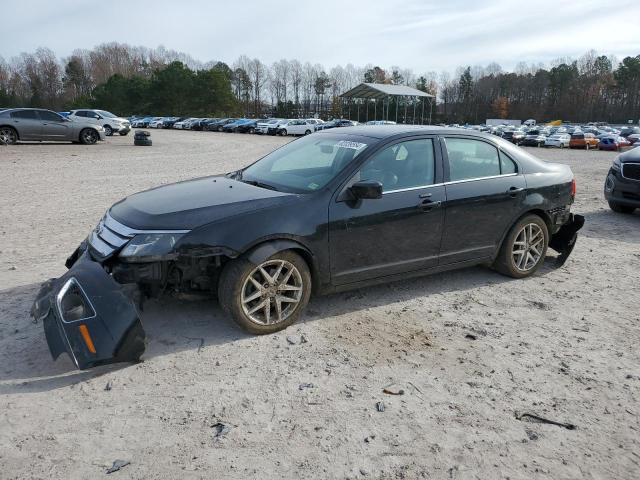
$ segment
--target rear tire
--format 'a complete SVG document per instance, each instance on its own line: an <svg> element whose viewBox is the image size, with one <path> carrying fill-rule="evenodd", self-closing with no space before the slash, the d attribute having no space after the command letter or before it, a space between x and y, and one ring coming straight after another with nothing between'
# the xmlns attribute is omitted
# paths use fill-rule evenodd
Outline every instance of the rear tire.
<svg viewBox="0 0 640 480"><path fill-rule="evenodd" d="M79 139L82 144L87 145L91 145L96 144L99 139L99 135L94 129L90 128L84 128L80 133Z"/></svg>
<svg viewBox="0 0 640 480"><path fill-rule="evenodd" d="M218 286L218 298L223 309L232 316L233 320L246 331L255 334L268 334L282 330L295 322L308 303L312 285L310 271L304 259L290 249L275 254L257 265L244 258L240 258L230 261L222 271ZM265 271L271 281L261 272Z"/></svg>
<svg viewBox="0 0 640 480"><path fill-rule="evenodd" d="M311 134L311 131L310 130L306 130L305 133L305 135L307 135Z"/></svg>
<svg viewBox="0 0 640 480"><path fill-rule="evenodd" d="M617 213L630 214L631 214L635 211L635 207L620 204L616 202L608 201L611 210Z"/></svg>
<svg viewBox="0 0 640 480"><path fill-rule="evenodd" d="M543 219L534 214L528 214L521 218L511 229L504 240L493 266L501 274L515 278L525 278L535 273L543 265L549 241L549 235L547 226Z"/></svg>

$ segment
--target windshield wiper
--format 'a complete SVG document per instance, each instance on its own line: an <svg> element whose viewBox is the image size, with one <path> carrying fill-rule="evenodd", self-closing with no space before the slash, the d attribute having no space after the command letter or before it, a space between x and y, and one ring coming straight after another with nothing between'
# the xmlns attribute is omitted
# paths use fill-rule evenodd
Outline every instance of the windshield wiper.
<svg viewBox="0 0 640 480"><path fill-rule="evenodd" d="M262 188L263 188L271 190L278 191L278 189L272 185L265 183L253 180L246 180L240 179L241 182L245 183Z"/></svg>

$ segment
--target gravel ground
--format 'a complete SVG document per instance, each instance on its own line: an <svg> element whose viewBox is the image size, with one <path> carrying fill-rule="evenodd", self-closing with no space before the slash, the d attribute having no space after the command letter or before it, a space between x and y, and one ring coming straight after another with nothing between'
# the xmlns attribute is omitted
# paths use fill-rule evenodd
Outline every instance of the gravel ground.
<svg viewBox="0 0 640 480"><path fill-rule="evenodd" d="M152 148L134 147L132 137L113 137L96 146L33 144L0 148L0 479L101 479L116 458L132 462L111 477L168 479L317 478L640 479L640 391L639 316L640 212L626 217L609 211L601 190L613 153L533 149L542 158L569 164L577 176L578 194L574 211L584 214L587 222L571 259L557 270L550 260L533 279L511 280L484 268L474 268L313 299L302 321L277 335L254 337L242 333L212 301L167 299L149 303L142 317L150 342L143 362L76 371L67 357L51 361L41 324L33 324L27 313L40 282L64 272L63 262L111 204L127 194L159 184L236 169L287 141L281 138L197 132L152 131ZM519 411L577 425L575 430L515 418ZM384 394L384 387L404 395Z"/></svg>

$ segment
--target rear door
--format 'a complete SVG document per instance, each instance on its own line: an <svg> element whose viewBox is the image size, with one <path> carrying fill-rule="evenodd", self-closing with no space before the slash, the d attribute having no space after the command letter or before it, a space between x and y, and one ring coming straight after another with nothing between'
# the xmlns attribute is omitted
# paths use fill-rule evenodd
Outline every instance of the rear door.
<svg viewBox="0 0 640 480"><path fill-rule="evenodd" d="M337 200L331 202L329 208L329 237L331 272L333 285L340 285L429 268L437 265L442 233L444 191L438 138L425 136L402 140L386 147L369 158L340 192ZM360 180L374 180L383 184L383 198L375 199L351 200L342 196L347 187Z"/></svg>
<svg viewBox="0 0 640 480"><path fill-rule="evenodd" d="M17 110L10 113L11 123L17 131L20 140L40 140L41 136L42 128L40 120L35 110Z"/></svg>
<svg viewBox="0 0 640 480"><path fill-rule="evenodd" d="M61 116L51 111L45 110L39 110L37 111L41 121L42 131L41 135L43 140L60 141L68 141L72 140L72 133L73 131L72 122L68 121Z"/></svg>
<svg viewBox="0 0 640 480"><path fill-rule="evenodd" d="M440 265L449 264L463 261L492 257L499 245L506 231L513 223L521 210L526 193L526 182L515 161L487 140L481 138L459 137L444 137L445 172L446 200L444 227L440 257Z"/></svg>

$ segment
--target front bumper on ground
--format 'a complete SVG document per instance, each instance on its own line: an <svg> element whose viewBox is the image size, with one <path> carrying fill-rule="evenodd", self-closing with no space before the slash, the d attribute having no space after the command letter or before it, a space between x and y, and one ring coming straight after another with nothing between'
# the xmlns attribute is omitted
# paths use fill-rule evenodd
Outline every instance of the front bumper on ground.
<svg viewBox="0 0 640 480"><path fill-rule="evenodd" d="M54 360L61 354L66 352L80 369L118 362L137 361L145 350L145 334L132 297L138 292L128 292L124 286L117 283L104 269L101 264L92 259L88 251L81 253L75 253L76 259L68 272L59 278L50 280L44 283L35 300L31 313L36 321L42 320L49 349Z"/></svg>
<svg viewBox="0 0 640 480"><path fill-rule="evenodd" d="M622 176L621 171L610 168L609 172L605 181L604 190L605 199L613 203L631 207L640 208L640 180L629 179Z"/></svg>
<svg viewBox="0 0 640 480"><path fill-rule="evenodd" d="M578 234L577 232L583 227L585 220L584 216L570 213L568 219L556 233L550 238L549 247L558 252L560 255L557 260L558 266L562 266L567 260L575 246Z"/></svg>

